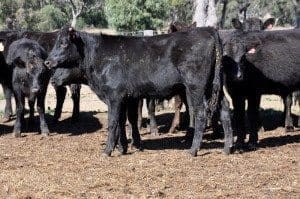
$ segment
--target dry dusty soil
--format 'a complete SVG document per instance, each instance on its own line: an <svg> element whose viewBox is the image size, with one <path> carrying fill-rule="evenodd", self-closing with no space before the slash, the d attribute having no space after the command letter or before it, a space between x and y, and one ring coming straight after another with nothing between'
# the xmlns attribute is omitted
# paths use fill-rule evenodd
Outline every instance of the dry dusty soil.
<svg viewBox="0 0 300 199"><path fill-rule="evenodd" d="M50 89L46 104L47 114L51 136L44 139L38 133L38 117L36 117L36 126L28 128L19 139L13 137L11 133L14 121L4 124L0 124L1 131L0 142L0 198L269 198L300 198L299 175L300 129L287 134L282 127L281 117L282 103L277 96L264 96L262 106L263 122L265 130L259 133L260 147L257 151L231 154L227 156L222 153L223 139L209 140L210 132L205 137L203 145L197 157L191 157L186 153L189 146L184 140L185 131L183 130L171 135L165 133L172 116L172 110L158 112L158 122L161 128L159 136L152 136L147 133L145 128L141 133L145 148L142 152L129 149L128 155L120 156L116 148L111 158L103 158L100 152L104 149L107 136L107 118L106 107L85 86L82 91L80 122L73 124L70 119L72 105L71 100L67 96L62 117L58 124L50 124L55 104L55 96ZM299 109L294 107L293 110L294 114L299 114ZM0 105L1 111L5 107L2 99Z"/></svg>

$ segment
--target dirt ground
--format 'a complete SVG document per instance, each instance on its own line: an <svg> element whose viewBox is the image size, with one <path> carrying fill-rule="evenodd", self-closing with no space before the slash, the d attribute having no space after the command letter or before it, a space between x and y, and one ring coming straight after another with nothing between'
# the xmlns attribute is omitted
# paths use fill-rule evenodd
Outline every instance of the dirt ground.
<svg viewBox="0 0 300 199"><path fill-rule="evenodd" d="M300 131L298 127L294 132L286 133L282 127L282 103L279 97L273 96L264 96L262 104L263 123L265 131L259 133L260 147L257 151L237 153L227 156L222 153L223 139L209 140L210 131L206 134L202 148L195 159L186 153L190 146L182 139L186 131L179 131L175 134L170 135L165 133L173 115L171 110L159 112L157 117L160 128L161 135L153 137L147 133L145 129L141 132L145 150L141 152L129 149L128 155L120 156L116 148L111 158L103 158L100 152L104 149L107 136L107 108L86 86L82 90L80 122L73 124L70 119L72 107L70 96L66 99L63 115L59 123L54 125L50 123L55 105L55 96L51 87L46 101L47 113L47 119L51 133L51 137L43 139L38 133L38 117L36 117L36 126L28 128L26 132L22 133L23 137L19 139L13 137L11 133L14 121L4 124L0 124L1 131L0 142L0 198L300 198L299 174ZM299 108L293 107L294 114L299 114ZM5 107L2 99L0 105L1 111Z"/></svg>

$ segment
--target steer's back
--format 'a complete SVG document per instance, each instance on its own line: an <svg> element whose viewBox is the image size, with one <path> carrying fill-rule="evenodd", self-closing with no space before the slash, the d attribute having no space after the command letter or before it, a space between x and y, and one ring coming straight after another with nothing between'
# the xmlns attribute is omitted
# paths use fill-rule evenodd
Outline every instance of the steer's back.
<svg viewBox="0 0 300 199"><path fill-rule="evenodd" d="M119 82L126 82L128 91L132 95L151 95L156 96L162 94L171 93L178 85L183 83L181 76L183 72L187 71L190 73L202 73L206 79L209 75L204 75L212 72L211 68L214 63L215 53L215 41L214 37L215 31L211 28L197 28L184 32L179 32L166 35L162 35L151 37L145 37L141 38L135 37L126 37L104 36L101 45L101 54L100 67L105 71L105 75L109 74L113 78L106 83L111 85L116 84L116 79L120 80Z"/></svg>

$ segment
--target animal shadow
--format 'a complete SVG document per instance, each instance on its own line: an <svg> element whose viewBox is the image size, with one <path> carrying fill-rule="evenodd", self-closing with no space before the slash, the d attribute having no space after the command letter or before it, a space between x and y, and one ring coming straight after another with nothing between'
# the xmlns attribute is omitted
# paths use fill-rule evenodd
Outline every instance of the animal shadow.
<svg viewBox="0 0 300 199"><path fill-rule="evenodd" d="M80 112L79 119L79 121L73 122L71 117L61 120L54 124L50 124L49 126L50 132L55 132L59 134L71 134L72 136L90 133L93 133L102 128L102 125L97 117L94 116L99 112L92 111L94 112Z"/></svg>

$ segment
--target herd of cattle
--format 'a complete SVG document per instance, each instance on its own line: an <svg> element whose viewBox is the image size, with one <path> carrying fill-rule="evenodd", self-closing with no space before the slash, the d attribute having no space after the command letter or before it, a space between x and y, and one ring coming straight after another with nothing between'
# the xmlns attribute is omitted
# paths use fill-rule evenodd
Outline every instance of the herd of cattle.
<svg viewBox="0 0 300 199"><path fill-rule="evenodd" d="M232 20L234 30L216 30L210 27L201 28L172 25L170 29L172 33L150 37L137 37L115 36L100 34L93 34L77 31L71 27L63 27L59 32L4 31L0 31L0 79L7 102L3 119L8 120L11 114L11 96L13 92L16 102L16 119L13 132L16 137L20 137L24 115L24 109L25 97L28 97L30 112L29 121L33 121L35 100L37 103L37 109L39 114L41 134L46 136L50 133L44 116L45 112L44 103L49 80L54 87L58 98L54 116L55 121L59 120L66 91L65 85L70 85L74 104L72 119L77 121L79 113L80 84L87 84L108 107L108 136L104 155L110 156L116 145L123 155L127 152L128 144L125 128L127 118L129 122L132 136L132 146L142 148L141 138L139 133L140 121L139 107L141 99L145 98L149 100L148 106L151 122L151 132L156 132L156 124L154 116L154 99L161 99L176 96L176 114L170 131L173 131L179 120L179 113L183 101L189 112L190 122L187 135L192 135L192 145L189 152L192 156L196 156L201 144L207 121L216 116L222 124L224 132L224 151L227 155L235 149L256 149L258 140L258 131L260 127L259 110L261 94L278 94L284 99L285 109L285 127L288 132L294 129L291 115L292 93L300 89L300 29L295 29L272 31L265 31L266 27L273 26L274 20L268 20L263 24L259 19L251 18L242 23L238 20ZM224 85L233 101L233 116L232 125L229 110L229 104L223 92ZM248 101L247 117L249 121L249 130L245 126L245 101ZM233 129L237 134L237 142L233 145ZM245 144L246 132L249 132L249 141ZM299 91L297 97L300 106Z"/></svg>

